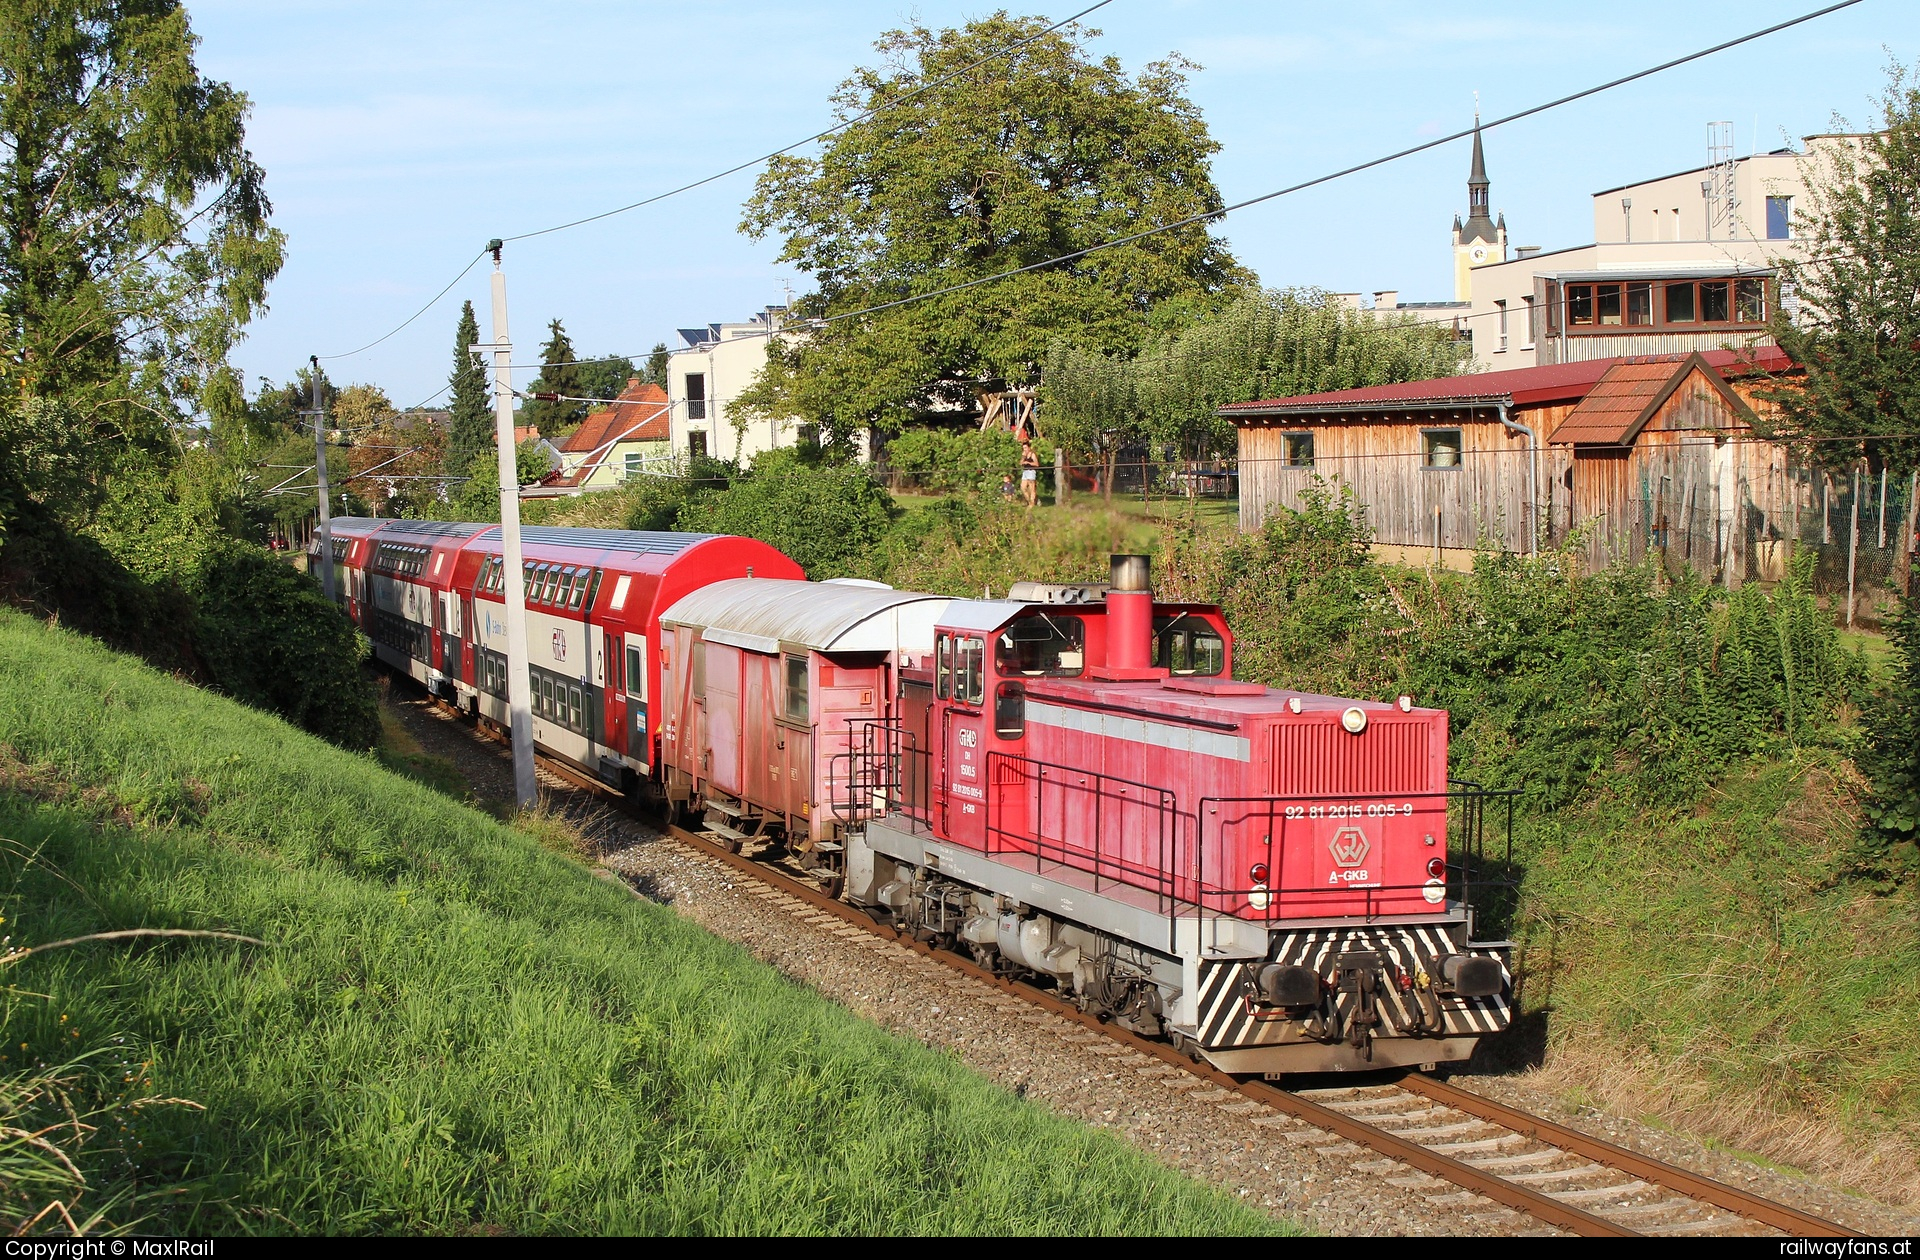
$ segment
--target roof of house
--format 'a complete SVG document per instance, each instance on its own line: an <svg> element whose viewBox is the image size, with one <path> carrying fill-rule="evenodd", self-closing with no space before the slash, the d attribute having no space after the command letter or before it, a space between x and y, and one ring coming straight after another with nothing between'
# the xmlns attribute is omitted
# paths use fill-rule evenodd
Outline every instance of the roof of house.
<svg viewBox="0 0 1920 1260"><path fill-rule="evenodd" d="M1579 445L1630 445L1639 433L1688 378L1697 373L1724 398L1736 414L1751 424L1754 418L1750 409L1730 390L1721 374L1697 353L1678 363L1633 361L1615 363L1548 437L1551 443Z"/></svg>
<svg viewBox="0 0 1920 1260"><path fill-rule="evenodd" d="M669 402L666 393L658 384L641 382L633 377L612 405L590 412L575 432L559 445L563 452L590 455L617 442L669 441Z"/></svg>
<svg viewBox="0 0 1920 1260"><path fill-rule="evenodd" d="M538 427L533 425L527 426L516 425L513 430L515 446L522 445L530 441L538 441L541 437ZM489 426L489 440L497 445L497 430Z"/></svg>
<svg viewBox="0 0 1920 1260"><path fill-rule="evenodd" d="M1434 408L1504 403L1514 406L1583 400L1615 365L1626 363L1660 363L1670 372L1689 355L1675 354L1634 358L1610 358L1440 378L1225 405L1216 413L1231 420L1256 420L1265 417ZM1762 346L1749 351L1715 350L1698 353L1702 361L1723 372L1776 371L1792 367L1791 359L1775 346Z"/></svg>

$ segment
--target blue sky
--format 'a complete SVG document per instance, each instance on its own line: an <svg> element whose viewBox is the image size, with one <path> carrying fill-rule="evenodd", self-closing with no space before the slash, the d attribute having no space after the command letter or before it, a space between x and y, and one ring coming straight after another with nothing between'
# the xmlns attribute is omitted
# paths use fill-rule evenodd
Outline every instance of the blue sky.
<svg viewBox="0 0 1920 1260"><path fill-rule="evenodd" d="M796 140L830 123L826 96L853 66L872 61L874 36L910 21L949 26L993 10L944 0L700 5L571 0L439 3L189 0L203 73L232 82L255 102L249 135L289 244L288 262L236 359L249 378L285 378L310 355L346 352L386 332L440 290L489 237L524 232L636 200ZM1230 203L1466 125L1478 90L1486 116L1499 116L1815 8L1817 0L1625 1L1579 9L1503 0L1449 6L1357 0L1338 5L1246 4L1214 0L1116 0L1087 20L1103 32L1090 46L1133 69L1175 50L1200 63L1190 89L1220 144L1214 176ZM1732 119L1740 152L1827 129L1834 113L1865 123L1888 56L1920 58L1920 4L1868 0L1815 23L1487 135L1493 206L1505 212L1514 244L1557 248L1591 239L1591 191L1701 165L1708 121ZM776 242L752 243L736 227L753 171L651 207L510 247L506 261L517 361L533 359L549 318L562 317L580 353L643 353L678 327L742 318L807 281L776 263ZM1465 201L1465 142L1231 216L1219 231L1267 284L1401 290L1402 301L1451 298L1449 226ZM407 406L445 384L460 298L473 298L487 333L484 265L417 322L371 351L328 364L336 383L375 382ZM1065 17L1087 0L1012 9Z"/></svg>

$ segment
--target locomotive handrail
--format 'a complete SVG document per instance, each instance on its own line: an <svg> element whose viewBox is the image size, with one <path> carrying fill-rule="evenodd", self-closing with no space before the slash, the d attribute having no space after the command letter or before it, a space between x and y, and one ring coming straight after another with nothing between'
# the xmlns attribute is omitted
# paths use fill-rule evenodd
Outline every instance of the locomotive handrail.
<svg viewBox="0 0 1920 1260"><path fill-rule="evenodd" d="M1443 801L1449 806L1460 804L1460 847L1450 847L1445 869L1449 892L1458 880L1459 903L1470 910L1476 905L1474 891L1517 887L1517 880L1476 878L1476 867L1484 865L1485 808L1489 801L1506 801L1504 864L1511 865L1513 804L1518 789L1490 789L1472 781L1448 778L1449 788L1443 791L1367 793L1323 793L1200 798L1196 804L1200 831L1195 850L1196 882L1200 895L1216 898L1215 908L1235 916L1270 922L1283 918L1281 907L1287 896L1323 898L1336 889L1321 885L1299 887L1279 885L1235 887L1207 885L1204 876L1206 818L1217 814L1219 805L1263 806L1248 812L1252 818L1266 817L1267 869L1280 870L1274 859L1276 821L1322 821L1317 818L1288 818L1283 811L1294 803L1323 804L1334 798L1342 808L1381 802ZM1396 884L1342 885L1336 890L1343 895L1364 894L1366 919L1378 913L1375 894L1422 890L1427 884ZM1265 897L1264 907L1255 904L1256 897Z"/></svg>

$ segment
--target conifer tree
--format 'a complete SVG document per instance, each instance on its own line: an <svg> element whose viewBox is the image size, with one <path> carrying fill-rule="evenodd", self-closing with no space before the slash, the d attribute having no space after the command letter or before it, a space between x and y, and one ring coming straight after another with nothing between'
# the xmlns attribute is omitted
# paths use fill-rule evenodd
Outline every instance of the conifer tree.
<svg viewBox="0 0 1920 1260"><path fill-rule="evenodd" d="M485 370L469 349L480 338L472 302L466 302L456 330L455 360L450 380L452 390L449 443L446 469L452 475L468 475L475 459L491 453L493 418L489 402Z"/></svg>
<svg viewBox="0 0 1920 1260"><path fill-rule="evenodd" d="M550 320L548 341L542 348L542 372L527 388L527 393L546 392L577 398L585 396L583 383L574 348L560 319ZM559 430L578 423L586 415L586 405L577 402L529 400L520 409L520 424L538 427L543 436L551 436Z"/></svg>
<svg viewBox="0 0 1920 1260"><path fill-rule="evenodd" d="M657 343L647 358L645 381L667 388L670 358L668 350L664 342Z"/></svg>

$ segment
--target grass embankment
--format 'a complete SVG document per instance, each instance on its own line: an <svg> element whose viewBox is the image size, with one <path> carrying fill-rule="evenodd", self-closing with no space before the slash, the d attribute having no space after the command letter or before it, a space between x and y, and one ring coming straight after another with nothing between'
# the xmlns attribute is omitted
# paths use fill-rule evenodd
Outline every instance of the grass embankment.
<svg viewBox="0 0 1920 1260"><path fill-rule="evenodd" d="M1813 1170L1898 1204L1920 1201L1920 1040L1920 900L1910 890L1887 892L1847 877L1858 843L1857 772L1836 753L1810 752L1755 761L1724 778L1693 810L1653 812L1607 799L1542 822L1518 847L1526 870L1520 940L1524 1008L1545 1018L1529 1031L1548 1038L1541 1082L1581 1102L1656 1117L1785 1164Z"/></svg>
<svg viewBox="0 0 1920 1260"><path fill-rule="evenodd" d="M1275 1224L1096 1132L1045 1114L924 1047L880 1032L710 936L472 809L222 698L184 686L76 636L0 611L0 835L5 835L4 926L16 946L132 927L230 931L266 942L185 938L98 942L32 955L9 966L0 1096L16 1129L38 1129L72 1155L87 1185L18 1142L0 1142L0 1221L10 1230L56 1197L82 1222L92 1213L157 1232L298 1231L1160 1233L1274 1230ZM58 1125L61 1093L93 1131ZM38 1157L36 1182L16 1173Z"/></svg>

